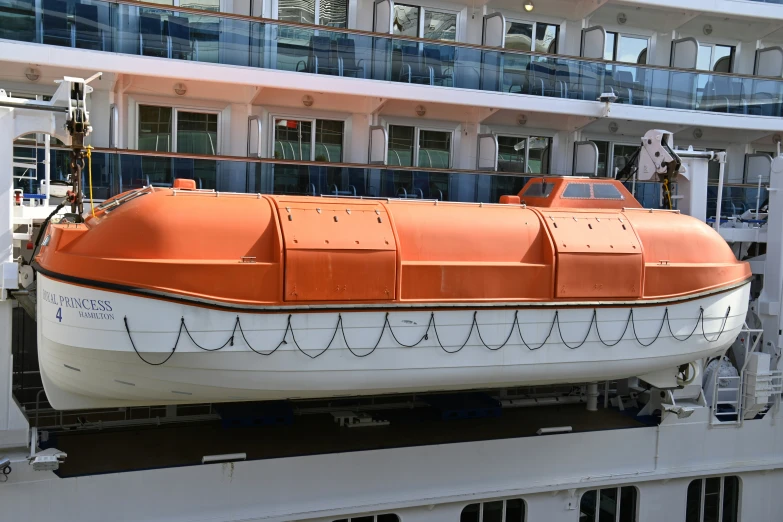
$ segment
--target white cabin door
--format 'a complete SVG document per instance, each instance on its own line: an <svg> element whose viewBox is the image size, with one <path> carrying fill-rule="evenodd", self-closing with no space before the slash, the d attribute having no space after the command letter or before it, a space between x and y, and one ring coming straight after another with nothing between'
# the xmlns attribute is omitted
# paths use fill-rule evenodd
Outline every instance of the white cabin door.
<svg viewBox="0 0 783 522"><path fill-rule="evenodd" d="M754 67L754 75L759 76L773 77L780 78L783 74L783 48L779 47L769 47L771 48L757 49Z"/></svg>
<svg viewBox="0 0 783 522"><path fill-rule="evenodd" d="M744 183L749 184L757 184L760 178L762 184L769 184L770 180L772 158L767 154L759 153L745 154L745 178Z"/></svg>
<svg viewBox="0 0 783 522"><path fill-rule="evenodd" d="M498 140L496 134L479 134L478 137L477 160L477 170L487 170L496 171L498 162Z"/></svg>
<svg viewBox="0 0 783 522"><path fill-rule="evenodd" d="M605 29L600 26L594 26L588 28L582 29L581 46L581 56L586 58L597 59L603 59L605 46L606 34Z"/></svg>
<svg viewBox="0 0 783 522"><path fill-rule="evenodd" d="M369 160L368 163L373 164L386 165L388 156L388 132L386 128L382 126L370 126Z"/></svg>
<svg viewBox="0 0 783 522"><path fill-rule="evenodd" d="M495 91L501 91L503 70L504 56L501 51L488 50L481 53L482 69L480 89L484 90ZM493 13L483 17L482 44L490 47L503 48L505 44L505 18L503 14L499 13Z"/></svg>
<svg viewBox="0 0 783 522"><path fill-rule="evenodd" d="M596 144L591 141L575 142L574 149L573 176L597 176L599 153Z"/></svg>

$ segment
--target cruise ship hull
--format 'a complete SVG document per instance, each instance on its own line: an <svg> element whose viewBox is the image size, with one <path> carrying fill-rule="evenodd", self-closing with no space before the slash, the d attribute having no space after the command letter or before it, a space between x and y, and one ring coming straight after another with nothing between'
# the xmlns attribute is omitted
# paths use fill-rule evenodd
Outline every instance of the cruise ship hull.
<svg viewBox="0 0 783 522"><path fill-rule="evenodd" d="M723 352L735 339L744 323L750 287L747 282L685 299L648 302L643 306L631 302L480 304L375 307L297 307L259 310L219 308L205 304L123 293L65 283L39 274L39 358L47 398L56 409L352 396L597 381L650 374Z"/></svg>

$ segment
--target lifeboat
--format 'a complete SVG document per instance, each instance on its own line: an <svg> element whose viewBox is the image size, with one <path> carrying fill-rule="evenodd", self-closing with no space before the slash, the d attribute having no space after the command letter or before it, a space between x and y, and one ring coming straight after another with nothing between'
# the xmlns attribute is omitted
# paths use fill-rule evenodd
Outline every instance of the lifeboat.
<svg viewBox="0 0 783 522"><path fill-rule="evenodd" d="M531 180L517 196L503 196L500 205L431 201L234 194L197 190L189 180L177 180L173 188L150 187L125 193L103 203L81 223L50 224L34 263L38 273L38 345L41 373L49 401L56 409L349 396L600 381L639 376L653 382L674 378L688 363L723 352L735 339L743 325L749 300L749 265L736 259L721 237L701 221L675 212L643 209L622 185L614 180L548 178Z"/></svg>

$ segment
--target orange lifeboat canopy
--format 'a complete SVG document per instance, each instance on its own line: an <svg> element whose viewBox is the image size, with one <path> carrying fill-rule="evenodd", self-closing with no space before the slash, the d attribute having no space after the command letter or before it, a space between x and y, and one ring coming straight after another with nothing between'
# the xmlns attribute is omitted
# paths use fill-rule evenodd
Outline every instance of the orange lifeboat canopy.
<svg viewBox="0 0 783 522"><path fill-rule="evenodd" d="M544 177L530 180L519 193L516 200L514 196L505 196L501 197L500 203L521 203L529 206L554 208L605 209L643 208L629 191L618 180L602 178L568 177Z"/></svg>

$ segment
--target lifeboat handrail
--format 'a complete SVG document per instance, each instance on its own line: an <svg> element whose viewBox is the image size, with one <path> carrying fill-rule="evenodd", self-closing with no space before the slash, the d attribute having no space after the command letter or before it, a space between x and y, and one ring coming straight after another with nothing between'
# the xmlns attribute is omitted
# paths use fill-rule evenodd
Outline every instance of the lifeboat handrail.
<svg viewBox="0 0 783 522"><path fill-rule="evenodd" d="M634 308L630 307L623 331L617 341L607 341L601 336L597 308L593 309L591 319L582 341L565 341L560 322L560 310L556 309L547 334L543 341L536 346L529 345L523 336L519 318L519 310L515 311L509 332L502 344L495 346L491 346L485 342L481 334L478 322L478 310L474 311L470 328L464 342L460 345L447 346L442 343L438 334L434 310L431 314L425 330L415 343L409 345L399 340L393 329L389 318L390 313L386 312L379 336L374 346L364 353L358 353L348 344L342 314L338 313L337 321L330 339L324 348L318 348L315 354L307 353L315 350L302 348L296 339L292 322L293 314L288 314L286 325L281 340L269 351L260 350L252 346L242 329L240 315L236 316L229 338L222 344L212 348L203 346L196 341L185 323L185 318L181 316L176 340L170 352L161 361L153 362L145 358L138 349L132 335L127 315L122 318L130 344L141 361L152 366L164 365L176 353L183 331L197 349L212 352L221 350L228 346L234 346L238 338L237 331L250 350L260 355L269 356L276 352L282 346L289 343L285 340L289 337L296 349L309 358L316 359L328 351L340 332L346 347L354 357L362 358L370 355L378 348L388 327L391 337L400 347L413 348L430 338L430 330L434 335L434 340L443 351L449 354L457 353L467 346L475 331L481 344L490 351L497 351L508 344L516 330L522 344L530 351L535 351L544 347L552 336L556 326L561 343L571 350L579 349L586 343L594 328L598 341L609 348L615 346L625 339L629 329L637 343L643 347L649 347L657 341L666 326L672 339L683 343L694 336L701 324L701 336L709 343L716 343L724 333L732 307L728 306L722 319L720 329L714 338L709 337L704 326L706 318L704 308L700 307L693 329L683 337L678 337L672 329L669 314L669 308L666 307L657 332L650 342L646 343L638 335L634 318ZM719 316L709 319L721 319Z"/></svg>
<svg viewBox="0 0 783 522"><path fill-rule="evenodd" d="M651 213L656 212L660 212L680 214L682 212L678 209L656 209L640 207L622 207L622 211L642 211Z"/></svg>

